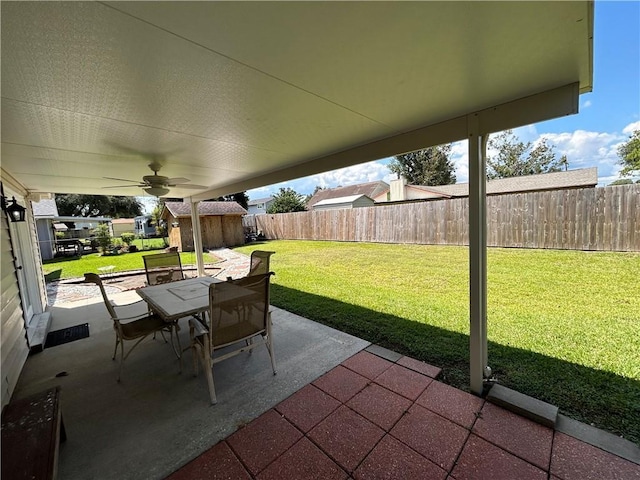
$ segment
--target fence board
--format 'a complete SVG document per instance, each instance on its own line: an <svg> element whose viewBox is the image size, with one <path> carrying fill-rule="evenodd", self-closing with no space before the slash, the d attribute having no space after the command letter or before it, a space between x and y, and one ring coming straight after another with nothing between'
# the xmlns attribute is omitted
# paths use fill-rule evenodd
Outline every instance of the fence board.
<svg viewBox="0 0 640 480"><path fill-rule="evenodd" d="M487 242L489 246L614 251L640 251L640 184L607 187L535 192L491 196L487 198ZM456 198L402 204L380 205L371 207L278 214L264 214L245 220L244 225L261 230L268 239L330 240L387 243L402 243L468 245L468 198Z"/></svg>

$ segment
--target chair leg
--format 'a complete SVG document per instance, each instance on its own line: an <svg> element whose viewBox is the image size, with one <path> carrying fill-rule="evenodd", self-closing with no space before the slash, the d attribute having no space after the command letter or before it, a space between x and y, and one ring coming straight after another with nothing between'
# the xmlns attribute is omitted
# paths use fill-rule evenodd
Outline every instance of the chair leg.
<svg viewBox="0 0 640 480"><path fill-rule="evenodd" d="M213 375L213 363L211 359L211 350L208 336L205 335L204 347L202 353L201 358L207 379L208 386L210 397L211 404L213 405L217 403Z"/></svg>
<svg viewBox="0 0 640 480"><path fill-rule="evenodd" d="M172 348L173 348L174 352L179 360L179 373L181 374L183 369L182 356L182 350L178 332L179 330L178 326L176 321L176 324L172 325L169 330L170 334ZM177 345L177 350L174 343L173 338L174 331L175 329L175 334Z"/></svg>
<svg viewBox="0 0 640 480"><path fill-rule="evenodd" d="M116 333L116 339L114 351L112 358L112 360L115 360L116 355L118 346L120 342L120 339L118 335Z"/></svg>
<svg viewBox="0 0 640 480"><path fill-rule="evenodd" d="M117 380L118 383L122 382L121 381L121 377L124 360L124 344L121 340L120 359L119 370ZM114 353L114 357L115 359L115 355Z"/></svg>
<svg viewBox="0 0 640 480"><path fill-rule="evenodd" d="M272 332L271 315L269 311L268 316L265 343L267 347L270 356L273 373L275 376L277 372L276 369L275 360L275 356L272 341Z"/></svg>

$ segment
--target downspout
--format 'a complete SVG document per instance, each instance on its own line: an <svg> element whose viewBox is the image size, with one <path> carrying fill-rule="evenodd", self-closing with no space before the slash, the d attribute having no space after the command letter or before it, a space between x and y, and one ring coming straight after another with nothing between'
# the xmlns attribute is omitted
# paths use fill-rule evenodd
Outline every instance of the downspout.
<svg viewBox="0 0 640 480"><path fill-rule="evenodd" d="M470 388L473 393L480 395L483 391L484 380L491 376L491 370L488 366L487 349L487 265L486 176L486 149L488 134L480 134L478 114L472 114L467 117L468 125L469 183L469 248L470 328Z"/></svg>
<svg viewBox="0 0 640 480"><path fill-rule="evenodd" d="M199 277L205 276L203 256L203 246L201 228L198 211L199 201L191 201L191 217L192 229L194 244L194 248L196 260L197 272Z"/></svg>

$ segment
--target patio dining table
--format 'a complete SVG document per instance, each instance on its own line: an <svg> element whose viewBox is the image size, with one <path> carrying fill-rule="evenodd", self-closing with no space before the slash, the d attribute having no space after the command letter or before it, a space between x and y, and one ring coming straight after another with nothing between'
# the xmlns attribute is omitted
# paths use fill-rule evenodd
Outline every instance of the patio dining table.
<svg viewBox="0 0 640 480"><path fill-rule="evenodd" d="M198 277L140 288L135 291L145 301L154 312L167 322L174 323L181 318L201 314L209 308L209 298L208 293L210 284L222 282L222 280L211 277Z"/></svg>

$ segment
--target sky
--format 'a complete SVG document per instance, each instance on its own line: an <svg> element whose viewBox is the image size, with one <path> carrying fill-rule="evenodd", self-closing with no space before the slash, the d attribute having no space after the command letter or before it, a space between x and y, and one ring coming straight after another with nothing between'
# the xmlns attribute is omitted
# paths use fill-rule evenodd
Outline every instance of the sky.
<svg viewBox="0 0 640 480"><path fill-rule="evenodd" d="M619 178L618 146L625 142L636 129L640 129L640 1L600 1L595 3L594 26L594 51L593 92L580 95L580 105L578 114L518 128L513 131L521 141L535 143L543 138L555 147L556 156L567 155L570 169L598 167L598 186L604 186ZM394 178L386 166L391 159L387 158L247 191L250 200L269 197L278 192L280 188L291 188L303 195L311 194L317 186L330 188L380 180L388 182ZM456 171L457 183L468 182L468 162L466 141L453 143L452 156Z"/></svg>

